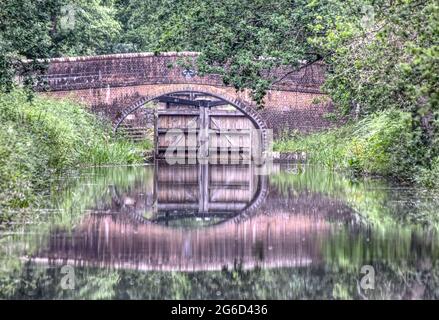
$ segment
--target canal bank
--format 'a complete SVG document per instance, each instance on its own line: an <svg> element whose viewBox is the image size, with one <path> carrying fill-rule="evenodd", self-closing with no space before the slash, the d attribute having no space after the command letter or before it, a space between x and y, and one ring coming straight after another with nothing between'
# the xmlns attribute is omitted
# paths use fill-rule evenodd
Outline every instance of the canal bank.
<svg viewBox="0 0 439 320"><path fill-rule="evenodd" d="M45 191L57 174L82 165L126 164L143 162L141 147L122 139L114 141L111 135L111 129L94 115L90 114L80 105L67 101L56 101L36 96L31 92L16 90L10 93L0 93L0 201L1 219L4 223L10 218L4 213L10 209L26 208L39 202L39 193Z"/></svg>
<svg viewBox="0 0 439 320"><path fill-rule="evenodd" d="M280 154L290 153L294 155L306 154L307 162L324 166L333 170L339 170L348 172L357 177L362 176L377 176L394 179L407 183L430 188L438 188L439 178L439 158L434 152L433 148L422 143L420 131L413 124L415 120L410 113L396 110L389 110L382 112L377 112L357 122L352 121L338 128L305 135L295 132L291 132L278 139L274 144L274 150Z"/></svg>

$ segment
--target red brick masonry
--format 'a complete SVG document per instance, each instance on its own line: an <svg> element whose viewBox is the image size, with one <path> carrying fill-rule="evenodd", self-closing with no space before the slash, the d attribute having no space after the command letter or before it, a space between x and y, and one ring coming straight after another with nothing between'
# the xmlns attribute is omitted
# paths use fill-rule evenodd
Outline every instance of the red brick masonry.
<svg viewBox="0 0 439 320"><path fill-rule="evenodd" d="M252 117L258 118L277 133L290 128L308 132L328 127L332 124L323 115L331 111L331 104L325 101L325 97L319 89L324 80L324 64L317 63L303 68L299 71L290 74L275 85L268 93L264 101L266 107L262 110L258 109L247 91L237 92L234 88L224 86L219 76L213 75L203 76L189 75L181 65L181 61L193 62L199 54L194 52L169 52L157 55L149 53L122 54L50 59L47 73L44 77L47 83L46 94L55 97L63 98L70 97L87 105L95 112L105 116L115 123L141 103L168 93L190 90L212 94L239 106ZM285 69L278 69L267 75L273 78L281 78L289 71Z"/></svg>

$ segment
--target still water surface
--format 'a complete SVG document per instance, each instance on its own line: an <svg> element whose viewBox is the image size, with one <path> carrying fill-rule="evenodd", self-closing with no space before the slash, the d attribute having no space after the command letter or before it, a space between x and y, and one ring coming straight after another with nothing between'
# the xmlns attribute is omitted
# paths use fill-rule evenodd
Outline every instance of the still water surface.
<svg viewBox="0 0 439 320"><path fill-rule="evenodd" d="M435 193L375 179L354 181L341 174L315 167L292 164L275 165L270 176L258 176L252 167L243 165L227 166L170 166L159 164L146 166L87 169L63 178L59 187L54 188L44 209L34 210L31 220L22 226L0 232L0 298L26 299L318 299L439 299L439 198Z"/></svg>

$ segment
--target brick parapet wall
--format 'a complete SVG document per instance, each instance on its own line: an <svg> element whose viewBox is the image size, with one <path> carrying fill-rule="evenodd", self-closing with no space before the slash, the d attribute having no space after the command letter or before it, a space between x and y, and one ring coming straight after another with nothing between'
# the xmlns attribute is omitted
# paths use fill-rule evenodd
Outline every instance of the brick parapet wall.
<svg viewBox="0 0 439 320"><path fill-rule="evenodd" d="M45 77L47 85L48 95L59 98L70 97L87 105L94 111L103 115L114 121L140 101L144 101L146 97L157 97L162 93L183 90L189 88L196 91L215 94L232 102L236 100L238 104L250 107L267 122L269 128L273 128L276 133L286 129L296 129L307 132L329 127L330 123L324 119L324 114L331 111L330 104L326 103L315 103L323 97L320 87L324 80L324 68L322 64L317 63L290 74L272 88L267 94L264 101L266 109L257 111L257 107L252 100L248 90L237 92L234 88L224 86L220 77L215 75L202 76L194 75L190 76L179 64L180 59L194 61L199 54L192 52L170 53L157 54L149 53L140 53L51 59ZM271 71L270 78L280 78L290 71L284 68Z"/></svg>
<svg viewBox="0 0 439 320"><path fill-rule="evenodd" d="M198 76L185 73L185 68L181 66L179 62L187 60L193 64L198 54L193 52L184 52L176 53L171 52L155 55L151 53L119 54L112 55L60 58L50 59L48 72L45 77L51 91L64 90L76 90L88 88L99 88L108 86L112 87L147 84L201 84L219 86L224 86L221 77L217 75ZM285 78L275 85L274 89L279 90L320 93L320 88L324 78L324 69L322 64L317 63L290 74L291 70L284 68L273 69L267 76L273 79L279 79L288 74Z"/></svg>

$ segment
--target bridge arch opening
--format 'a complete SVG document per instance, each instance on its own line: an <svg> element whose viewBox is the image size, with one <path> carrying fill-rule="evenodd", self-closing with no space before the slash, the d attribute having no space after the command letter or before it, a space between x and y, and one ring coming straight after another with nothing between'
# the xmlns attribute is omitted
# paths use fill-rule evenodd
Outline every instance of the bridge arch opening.
<svg viewBox="0 0 439 320"><path fill-rule="evenodd" d="M154 154L156 159L164 159L169 156L171 151L173 157L182 157L186 159L201 158L217 161L223 161L225 157L229 161L236 161L251 160L255 157L260 157L268 148L267 126L265 122L254 108L227 94L183 89L184 90L171 90L150 96L145 96L141 98L134 104L124 109L114 123L114 132L123 135L135 140L141 140L149 137L154 143Z"/></svg>

